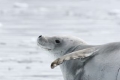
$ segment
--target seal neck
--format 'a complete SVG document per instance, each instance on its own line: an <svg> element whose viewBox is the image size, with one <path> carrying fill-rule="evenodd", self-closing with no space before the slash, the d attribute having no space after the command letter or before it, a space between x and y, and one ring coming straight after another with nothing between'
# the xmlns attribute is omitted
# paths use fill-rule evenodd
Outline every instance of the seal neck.
<svg viewBox="0 0 120 80"><path fill-rule="evenodd" d="M81 60L77 59L78 60L73 60L67 61L60 65L60 67L61 69L65 80L74 80L74 78L76 75L78 71L82 73L83 72L83 68L84 64L85 63L81 62ZM87 48L94 47L91 45L77 45L79 46L75 46L67 50L65 54L63 55L68 54L75 51L80 50Z"/></svg>

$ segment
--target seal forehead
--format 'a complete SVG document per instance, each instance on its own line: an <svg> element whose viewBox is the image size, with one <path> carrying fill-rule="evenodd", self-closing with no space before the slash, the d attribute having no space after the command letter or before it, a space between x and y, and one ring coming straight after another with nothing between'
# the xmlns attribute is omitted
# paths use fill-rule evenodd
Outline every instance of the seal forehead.
<svg viewBox="0 0 120 80"><path fill-rule="evenodd" d="M87 43L78 37L72 36L56 36L60 39L65 40L69 41L68 40L81 43L84 44L85 44Z"/></svg>

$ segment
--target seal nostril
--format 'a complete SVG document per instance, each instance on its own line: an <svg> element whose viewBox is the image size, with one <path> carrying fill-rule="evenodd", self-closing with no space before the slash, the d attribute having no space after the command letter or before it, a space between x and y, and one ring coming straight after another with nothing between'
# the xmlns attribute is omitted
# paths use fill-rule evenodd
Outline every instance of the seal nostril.
<svg viewBox="0 0 120 80"><path fill-rule="evenodd" d="M41 38L43 36L41 35L38 37Z"/></svg>

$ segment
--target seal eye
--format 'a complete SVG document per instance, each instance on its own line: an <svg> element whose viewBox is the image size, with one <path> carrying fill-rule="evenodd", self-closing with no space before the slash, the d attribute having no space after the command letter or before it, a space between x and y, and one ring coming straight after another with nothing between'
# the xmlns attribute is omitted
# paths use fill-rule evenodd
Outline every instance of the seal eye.
<svg viewBox="0 0 120 80"><path fill-rule="evenodd" d="M60 41L59 40L55 40L56 43L60 43Z"/></svg>

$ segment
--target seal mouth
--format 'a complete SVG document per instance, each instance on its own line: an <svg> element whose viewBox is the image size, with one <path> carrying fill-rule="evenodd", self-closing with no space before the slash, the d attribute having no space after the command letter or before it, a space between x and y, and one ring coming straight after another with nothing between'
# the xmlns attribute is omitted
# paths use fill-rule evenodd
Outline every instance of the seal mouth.
<svg viewBox="0 0 120 80"><path fill-rule="evenodd" d="M46 50L51 51L53 49L46 48L46 47L41 45L39 42L40 41L37 41L37 45Z"/></svg>
<svg viewBox="0 0 120 80"><path fill-rule="evenodd" d="M42 48L46 50L51 51L53 49L46 48L43 46L39 46Z"/></svg>
<svg viewBox="0 0 120 80"><path fill-rule="evenodd" d="M46 49L49 51L51 51L53 49L43 48Z"/></svg>

